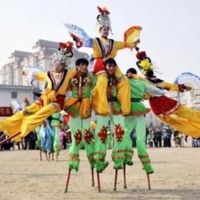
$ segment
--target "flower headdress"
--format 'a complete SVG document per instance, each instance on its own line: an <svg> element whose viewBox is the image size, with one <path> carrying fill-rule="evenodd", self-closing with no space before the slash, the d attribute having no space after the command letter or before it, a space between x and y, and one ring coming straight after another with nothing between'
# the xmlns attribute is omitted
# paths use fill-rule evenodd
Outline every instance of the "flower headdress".
<svg viewBox="0 0 200 200"><path fill-rule="evenodd" d="M57 63L61 63L65 65L67 68L67 64L70 58L73 57L73 51L72 53L73 43L71 42L68 42L64 43L59 43L58 51L56 53L53 58L52 63L54 66Z"/></svg>
<svg viewBox="0 0 200 200"><path fill-rule="evenodd" d="M111 13L106 9L108 8L102 7L102 8L98 6L97 8L99 12L99 14L97 16L97 24L98 30L103 27L105 26L109 27L109 28L112 34L112 32L111 23L109 15Z"/></svg>
<svg viewBox="0 0 200 200"><path fill-rule="evenodd" d="M153 70L153 66L150 58L148 57L147 56L145 51L138 51L136 55L136 57L138 60L136 63L138 67L142 72L144 75L147 75L148 72Z"/></svg>

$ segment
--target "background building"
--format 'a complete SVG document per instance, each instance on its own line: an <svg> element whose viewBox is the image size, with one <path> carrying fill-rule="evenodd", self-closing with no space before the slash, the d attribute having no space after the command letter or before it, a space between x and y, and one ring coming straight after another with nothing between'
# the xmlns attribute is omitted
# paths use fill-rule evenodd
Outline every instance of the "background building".
<svg viewBox="0 0 200 200"><path fill-rule="evenodd" d="M55 53L56 52L58 47L58 43L56 42L44 40L39 39L32 47L32 52L16 51L15 51L11 54L9 58L9 62L3 66L2 65L1 72L2 76L0 82L1 80L0 84L7 85L28 85L28 83L25 78L24 76L23 78L22 71L24 66L40 66L44 71L48 71L51 67L51 63L52 57Z"/></svg>

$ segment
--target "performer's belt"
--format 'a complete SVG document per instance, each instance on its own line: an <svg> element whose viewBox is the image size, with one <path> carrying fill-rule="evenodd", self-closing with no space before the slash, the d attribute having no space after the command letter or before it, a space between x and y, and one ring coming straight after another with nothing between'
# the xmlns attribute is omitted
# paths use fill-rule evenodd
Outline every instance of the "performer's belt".
<svg viewBox="0 0 200 200"><path fill-rule="evenodd" d="M131 98L131 102L139 102L143 99L138 98Z"/></svg>
<svg viewBox="0 0 200 200"><path fill-rule="evenodd" d="M59 120L60 122L60 117L58 118L52 117L51 115L51 119L54 120Z"/></svg>
<svg viewBox="0 0 200 200"><path fill-rule="evenodd" d="M79 99L75 102L80 102L80 103L85 99L90 99L88 98L77 98Z"/></svg>
<svg viewBox="0 0 200 200"><path fill-rule="evenodd" d="M117 97L109 97L107 98L108 102L117 102L117 100L118 102ZM143 99L138 98L131 98L131 102L139 102Z"/></svg>
<svg viewBox="0 0 200 200"><path fill-rule="evenodd" d="M112 96L107 98L108 102L117 102L117 100L118 102L117 97L114 97Z"/></svg>

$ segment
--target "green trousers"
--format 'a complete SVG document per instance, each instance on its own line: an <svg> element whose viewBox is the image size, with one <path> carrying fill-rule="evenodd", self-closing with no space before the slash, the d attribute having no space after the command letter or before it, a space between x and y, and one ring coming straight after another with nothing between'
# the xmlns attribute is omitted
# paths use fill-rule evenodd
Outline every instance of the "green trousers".
<svg viewBox="0 0 200 200"><path fill-rule="evenodd" d="M153 170L149 156L146 149L145 138L146 140L146 124L145 117L143 116L129 116L125 118L125 121L126 133L127 131L130 135L133 130L137 131L136 132L136 137L137 135L136 141L138 156L140 160L143 165L143 169L148 173L153 173Z"/></svg>
<svg viewBox="0 0 200 200"><path fill-rule="evenodd" d="M94 136L90 127L90 123L91 119L89 118L85 119L81 119L79 115L76 117L70 117L69 126L71 130L72 136L72 145L70 146L69 153L70 160L69 163L69 168L71 169L75 169L77 172L79 169L80 162L79 155L80 147L81 147L83 143L85 148L89 163L90 163L91 168L94 168L95 161L94 160Z"/></svg>
<svg viewBox="0 0 200 200"><path fill-rule="evenodd" d="M101 172L105 169L108 164L108 163L105 159L106 155L106 151L107 143L106 145L107 134L107 130L109 119L112 123L112 131L114 134L114 144L112 154L112 159L114 163L114 168L117 169L121 169L123 166L123 164L127 164L132 165L132 155L133 157L132 145L130 137L125 131L124 118L122 115L114 115L111 117L107 116L103 116L97 115L97 125L95 131L95 152L94 156L95 160L95 165L97 172Z"/></svg>
<svg viewBox="0 0 200 200"><path fill-rule="evenodd" d="M53 129L54 134L53 145L54 152L56 153L56 156L58 156L61 150L60 137L60 129L61 131L60 125L61 127L60 122L60 112L53 114L52 117L53 119L51 121L51 125Z"/></svg>

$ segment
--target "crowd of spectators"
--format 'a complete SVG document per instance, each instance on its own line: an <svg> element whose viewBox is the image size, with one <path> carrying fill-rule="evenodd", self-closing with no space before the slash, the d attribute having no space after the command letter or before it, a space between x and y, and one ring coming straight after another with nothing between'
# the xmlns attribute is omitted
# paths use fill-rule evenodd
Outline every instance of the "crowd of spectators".
<svg viewBox="0 0 200 200"><path fill-rule="evenodd" d="M173 146L177 147L181 147L186 146L184 145L188 143L188 136L187 136L182 133L167 126L159 126L155 127L151 126L146 129L146 145L151 148L171 147ZM6 143L0 146L0 150L8 150L12 149L25 150L33 150L37 149L36 143L37 139L37 137L36 132L32 132L27 136L20 142L7 141ZM71 142L71 133L69 127L64 128L66 129L61 129L60 136L61 147L62 149L66 149L70 146ZM191 146L194 147L200 147L200 138L192 138ZM136 143L137 135L133 129L131 136L133 147L136 147ZM108 148L111 149L113 144L112 139L113 133L109 133L108 136L109 136L108 141ZM2 133L4 132L0 131L0 141L4 140L7 137ZM186 145L189 146L191 145Z"/></svg>

